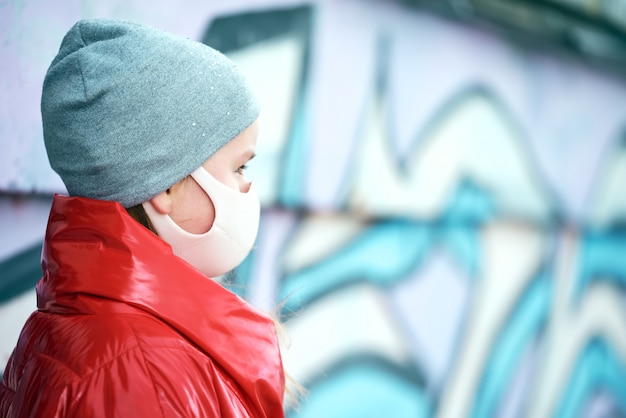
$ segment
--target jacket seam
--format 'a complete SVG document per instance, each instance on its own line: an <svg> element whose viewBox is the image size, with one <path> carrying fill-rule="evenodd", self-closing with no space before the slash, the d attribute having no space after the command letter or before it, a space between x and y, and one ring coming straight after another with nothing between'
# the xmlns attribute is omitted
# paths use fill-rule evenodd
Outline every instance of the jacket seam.
<svg viewBox="0 0 626 418"><path fill-rule="evenodd" d="M122 318L124 320L131 331L137 343L137 347L141 354L142 361L151 382L153 391L155 398L155 400L158 405L161 412L161 416L165 418L165 414L157 393L155 379L151 370L146 361L145 352L142 346L139 342L137 335L133 327L127 319L123 315Z"/></svg>
<svg viewBox="0 0 626 418"><path fill-rule="evenodd" d="M161 349L182 352L182 353L198 355L206 362L205 366L208 367L209 363L218 367L221 373L225 373L221 367L209 356L198 348L194 349L188 346L178 347L174 347L166 345L161 346L157 345L155 346L151 345L150 349ZM131 329L138 342L138 346L141 351L144 358L144 364L148 372L153 383L153 388L156 394L156 386L152 374L151 369L145 361L145 353L142 344L140 344L135 331L133 327L125 317L124 319ZM238 392L233 388L231 383L227 380L224 380L225 384L229 387L230 393L237 398L249 417L252 417L246 404L242 399ZM220 412L220 416L222 416L222 407L221 403L217 402L216 405ZM162 405L159 403L160 409ZM163 409L161 414L164 414Z"/></svg>
<svg viewBox="0 0 626 418"><path fill-rule="evenodd" d="M82 381L88 379L96 372L118 360L121 357L133 350L138 348L138 344L125 350L117 354L110 359L98 366L94 368L87 373L83 375L77 374L79 373L74 372L78 378Z"/></svg>
<svg viewBox="0 0 626 418"><path fill-rule="evenodd" d="M249 417L253 416L250 411L247 402L246 403L240 394L240 388L239 384L236 383L233 385L232 381L226 380L225 383L229 388L231 392L231 394L235 396L239 401L242 407L246 412Z"/></svg>
<svg viewBox="0 0 626 418"><path fill-rule="evenodd" d="M75 377L80 377L80 375L70 367L66 364L58 359L45 353L35 349L33 349L33 355L43 358L49 361L51 361L67 370L72 373Z"/></svg>
<svg viewBox="0 0 626 418"><path fill-rule="evenodd" d="M87 373L82 375L78 373L71 368L67 365L54 357L51 356L37 350L33 350L33 354L38 355L46 359L52 360L56 363L62 366L69 371L74 375L74 379L81 383L91 378L94 373L106 367L116 361L122 356L130 352L135 349L139 348L138 343L137 345L129 348L117 354L112 358L108 360L100 365L94 368ZM80 395L77 395L71 398L70 405L70 410L74 407ZM65 387L71 386L71 384L66 384Z"/></svg>
<svg viewBox="0 0 626 418"><path fill-rule="evenodd" d="M134 350L140 349L138 344L115 355L114 357L95 368L90 371L82 376L77 373L72 371L76 376L79 382L82 383L91 378L94 373L106 367L119 360L123 356L129 353ZM77 401L80 395L77 395L72 398L70 405L72 406L69 408L73 408Z"/></svg>

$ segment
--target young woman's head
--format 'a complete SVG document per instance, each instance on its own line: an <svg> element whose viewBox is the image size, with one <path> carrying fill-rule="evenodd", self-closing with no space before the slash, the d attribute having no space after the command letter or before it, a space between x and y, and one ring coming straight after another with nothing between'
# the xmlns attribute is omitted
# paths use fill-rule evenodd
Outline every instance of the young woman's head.
<svg viewBox="0 0 626 418"><path fill-rule="evenodd" d="M259 212L258 200L243 172L246 163L254 156L258 126L259 107L251 90L233 63L220 53L203 44L136 23L105 19L81 20L66 35L44 81L41 107L45 142L51 166L62 178L70 195L119 202L146 225L151 224L159 235L173 247L174 252L210 276L222 274L236 266L248 252L256 235ZM217 259L209 266L193 249L203 247Z"/></svg>
<svg viewBox="0 0 626 418"><path fill-rule="evenodd" d="M250 251L257 233L260 213L259 201L250 183L245 179L244 172L246 164L254 157L258 129L256 121L214 154L188 176L142 204L143 208L156 232L173 247L174 253L187 261L208 276L213 277L226 273L238 265Z"/></svg>

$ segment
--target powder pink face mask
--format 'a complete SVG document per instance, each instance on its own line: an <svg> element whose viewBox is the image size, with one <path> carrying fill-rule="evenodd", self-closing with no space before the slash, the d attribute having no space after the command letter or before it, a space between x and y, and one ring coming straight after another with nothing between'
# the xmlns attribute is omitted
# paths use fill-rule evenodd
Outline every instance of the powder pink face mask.
<svg viewBox="0 0 626 418"><path fill-rule="evenodd" d="M242 193L223 184L206 171L202 166L190 174L211 199L215 210L215 219L210 230L202 234L196 234L185 231L173 221L169 215L158 213L149 200L142 204L149 218L160 237L172 246L174 254L186 261L207 276L211 278L225 274L239 265L249 253L256 238L258 230L260 214L260 205L258 197L252 184L247 193Z"/></svg>

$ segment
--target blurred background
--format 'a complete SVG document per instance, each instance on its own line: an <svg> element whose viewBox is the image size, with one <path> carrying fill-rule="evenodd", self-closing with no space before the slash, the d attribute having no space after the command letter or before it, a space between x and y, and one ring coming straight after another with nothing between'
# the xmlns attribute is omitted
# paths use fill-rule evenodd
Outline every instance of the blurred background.
<svg viewBox="0 0 626 418"><path fill-rule="evenodd" d="M230 55L248 77L263 104L262 124L257 155L249 170L263 203L261 227L254 251L228 279L228 286L257 307L280 314L290 340L283 352L286 369L310 391L298 410L288 409L289 418L438 417L626 417L626 0L322 0L305 2L284 0L161 1L147 0L0 0L0 368L4 367L23 324L36 305L34 287L41 274L39 259L51 197L66 190L57 175L50 169L43 144L39 104L43 76L68 28L81 17L109 17L135 20L204 42Z"/></svg>

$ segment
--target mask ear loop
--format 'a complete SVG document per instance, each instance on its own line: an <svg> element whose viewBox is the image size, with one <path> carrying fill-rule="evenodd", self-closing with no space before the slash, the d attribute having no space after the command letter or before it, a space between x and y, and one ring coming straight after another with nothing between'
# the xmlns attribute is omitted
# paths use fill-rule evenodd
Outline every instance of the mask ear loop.
<svg viewBox="0 0 626 418"><path fill-rule="evenodd" d="M201 188L208 198L213 211L213 218L208 230L202 233L193 233L186 230L180 226L167 214L159 213L149 200L142 203L143 208L157 233L157 235L163 238L167 237L169 238L171 234L166 233L163 229L167 228L162 224L166 221L169 227L175 228L178 232L191 238L200 238L210 232L214 225L217 214L217 209L211 194L203 184L203 182L197 180L196 176L202 176L205 173L209 175L205 178L209 178L214 187L221 185L227 187L213 177L205 170L201 167L189 174L189 177ZM196 174L203 171L204 170L203 174Z"/></svg>
<svg viewBox="0 0 626 418"><path fill-rule="evenodd" d="M207 232L199 234L192 233L187 231L181 227L167 214L163 214L157 211L151 203L150 201L142 202L142 205L147 215L156 231L158 236L159 236L166 241L174 237L165 230L169 227L174 228L179 234L185 235L189 238L200 238L209 233L210 229Z"/></svg>
<svg viewBox="0 0 626 418"><path fill-rule="evenodd" d="M209 204L211 205L213 216L210 224L208 230L204 234L208 233L213 227L215 223L217 216L217 212L218 210L214 202L214 199L211 194L200 181L198 181L194 175L200 169L204 170L201 166L200 168L195 170L189 175L194 182L201 188L206 195L209 200ZM221 184L220 182L215 179L205 170L207 174L216 181Z"/></svg>

